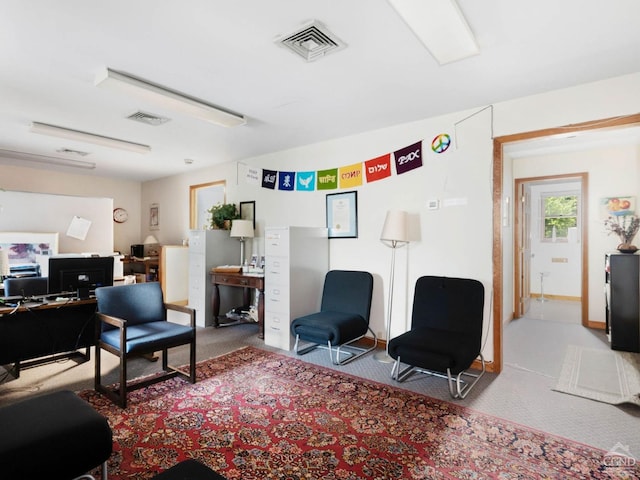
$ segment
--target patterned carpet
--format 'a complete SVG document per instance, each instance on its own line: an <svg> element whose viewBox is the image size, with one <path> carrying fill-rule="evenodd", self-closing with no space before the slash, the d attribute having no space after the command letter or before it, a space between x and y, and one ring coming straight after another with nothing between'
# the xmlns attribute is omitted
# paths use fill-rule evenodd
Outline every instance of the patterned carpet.
<svg viewBox="0 0 640 480"><path fill-rule="evenodd" d="M122 410L91 389L78 393L109 419L114 435L114 453L109 461L110 479L147 479L184 459L196 458L230 479L306 479L500 479L639 478L640 468L623 458L613 458L607 452L537 431L457 405L341 373L278 354L248 347L198 364L198 383L192 385L180 379L174 379L130 393L128 409Z"/></svg>

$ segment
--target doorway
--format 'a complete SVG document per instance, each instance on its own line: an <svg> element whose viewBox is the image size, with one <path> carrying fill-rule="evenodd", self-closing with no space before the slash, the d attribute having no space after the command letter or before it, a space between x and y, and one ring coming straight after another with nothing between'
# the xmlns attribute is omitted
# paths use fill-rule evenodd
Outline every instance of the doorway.
<svg viewBox="0 0 640 480"><path fill-rule="evenodd" d="M511 186L504 186L505 163L503 156L503 147L513 142L529 141L535 139L560 137L582 132L593 131L615 130L627 127L640 127L640 114L634 114L623 117L616 117L570 125L508 135L494 138L492 179L493 189L493 242L492 253L493 275L493 334L494 356L492 364L487 368L496 373L502 372L503 362L503 327L505 316L503 311L505 290L504 286L505 278L505 262L512 263L511 256L504 258L504 244L503 223L508 216L508 212L505 205ZM587 297L586 291L582 296Z"/></svg>
<svg viewBox="0 0 640 480"><path fill-rule="evenodd" d="M542 303L550 301L576 301L580 303L580 321L583 326L588 326L588 259L587 226L588 172L567 174L515 179L514 188L517 205L514 211L514 280L514 318L520 318Z"/></svg>

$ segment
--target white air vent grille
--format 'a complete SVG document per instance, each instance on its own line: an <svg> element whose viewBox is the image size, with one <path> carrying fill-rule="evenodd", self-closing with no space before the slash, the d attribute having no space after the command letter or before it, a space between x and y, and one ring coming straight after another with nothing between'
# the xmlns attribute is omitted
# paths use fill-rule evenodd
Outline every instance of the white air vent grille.
<svg viewBox="0 0 640 480"><path fill-rule="evenodd" d="M56 150L57 153L74 155L79 156L84 156L82 157L89 155L89 152L82 151L66 148L61 148Z"/></svg>
<svg viewBox="0 0 640 480"><path fill-rule="evenodd" d="M326 29L326 27L319 22L314 20L295 32L279 37L277 42L302 57L309 62L313 61L325 56L330 53L338 51L345 48L347 45Z"/></svg>
<svg viewBox="0 0 640 480"><path fill-rule="evenodd" d="M161 125L171 120L169 118L141 111L138 111L128 116L127 118L132 120L151 125L156 126Z"/></svg>

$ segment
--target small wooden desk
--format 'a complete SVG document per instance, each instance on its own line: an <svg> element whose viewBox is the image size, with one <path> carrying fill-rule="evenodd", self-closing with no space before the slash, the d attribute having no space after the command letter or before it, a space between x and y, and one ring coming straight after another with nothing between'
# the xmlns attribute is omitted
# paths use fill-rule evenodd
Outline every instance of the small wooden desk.
<svg viewBox="0 0 640 480"><path fill-rule="evenodd" d="M259 338L264 338L264 274L224 273L211 271L212 293L212 306L214 327L233 325L244 322L236 322L224 324L220 324L218 319L220 307L220 296L218 286L222 285L234 287L244 288L244 305L250 305L250 289L255 289L258 296L258 316Z"/></svg>

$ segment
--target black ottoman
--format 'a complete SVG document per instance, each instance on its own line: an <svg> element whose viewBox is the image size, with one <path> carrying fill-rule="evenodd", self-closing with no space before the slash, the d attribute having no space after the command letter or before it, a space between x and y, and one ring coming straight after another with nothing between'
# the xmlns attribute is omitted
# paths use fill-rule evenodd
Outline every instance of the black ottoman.
<svg viewBox="0 0 640 480"><path fill-rule="evenodd" d="M106 419L98 413L86 402L70 391L61 391L25 400L5 407L0 408L0 471L3 478L12 479L34 479L39 478L69 480L82 475L103 464L103 479L105 477L106 462L112 453L112 433Z"/></svg>
<svg viewBox="0 0 640 480"><path fill-rule="evenodd" d="M152 480L227 480L222 476L203 464L193 459L189 459L181 462L165 471L153 477Z"/></svg>

